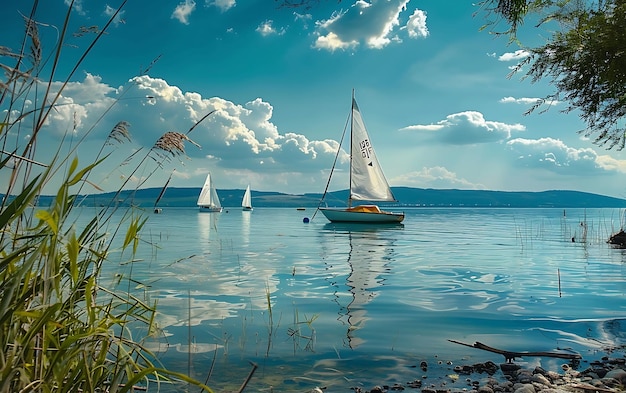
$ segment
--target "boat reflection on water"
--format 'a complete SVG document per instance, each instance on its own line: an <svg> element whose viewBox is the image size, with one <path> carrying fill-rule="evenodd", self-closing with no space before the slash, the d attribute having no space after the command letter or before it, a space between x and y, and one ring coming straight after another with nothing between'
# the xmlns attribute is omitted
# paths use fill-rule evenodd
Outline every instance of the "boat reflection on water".
<svg viewBox="0 0 626 393"><path fill-rule="evenodd" d="M198 234L200 241L201 239L201 244L209 244L211 232L216 232L220 214L197 214Z"/></svg>
<svg viewBox="0 0 626 393"><path fill-rule="evenodd" d="M354 349L365 341L357 335L357 331L363 328L369 319L367 307L380 293L375 289L384 286L385 276L391 272L391 264L394 259L394 247L395 237L389 233L401 229L405 226L399 223L380 225L337 223L329 223L324 226L325 233L332 236L335 240L342 239L347 240L348 257L347 262L349 271L345 281L351 295L348 304L342 305L343 296L339 290L335 300L339 304L340 308L338 320L348 325L345 346Z"/></svg>
<svg viewBox="0 0 626 393"><path fill-rule="evenodd" d="M242 239L241 243L242 247L247 247L250 242L250 234L251 214L252 214L251 210L241 210L241 229Z"/></svg>

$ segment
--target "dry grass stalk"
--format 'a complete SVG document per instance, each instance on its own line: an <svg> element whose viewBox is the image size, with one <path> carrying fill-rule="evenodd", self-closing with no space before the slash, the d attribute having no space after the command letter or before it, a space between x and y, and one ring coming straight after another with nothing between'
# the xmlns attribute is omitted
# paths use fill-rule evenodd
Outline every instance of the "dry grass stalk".
<svg viewBox="0 0 626 393"><path fill-rule="evenodd" d="M99 34L101 30L100 30L98 26L94 25L90 26L87 26L89 27L83 26L79 27L78 31L74 33L73 34L74 37L81 37L87 34Z"/></svg>
<svg viewBox="0 0 626 393"><path fill-rule="evenodd" d="M113 128L109 134L106 143L109 145L113 144L112 141L115 141L119 143L123 143L125 141L131 141L131 138L129 130L130 124L126 121L119 121Z"/></svg>
<svg viewBox="0 0 626 393"><path fill-rule="evenodd" d="M187 135L177 132L170 131L161 136L156 142L152 149L161 157L168 160L170 157L174 157L185 154L185 149L184 142L187 141L200 148L200 145L190 139Z"/></svg>
<svg viewBox="0 0 626 393"><path fill-rule="evenodd" d="M31 52L33 64L37 64L41 61L42 55L41 41L40 41L36 22L32 19L25 17L24 18L26 22L27 31L27 35L30 37L32 45L31 46Z"/></svg>

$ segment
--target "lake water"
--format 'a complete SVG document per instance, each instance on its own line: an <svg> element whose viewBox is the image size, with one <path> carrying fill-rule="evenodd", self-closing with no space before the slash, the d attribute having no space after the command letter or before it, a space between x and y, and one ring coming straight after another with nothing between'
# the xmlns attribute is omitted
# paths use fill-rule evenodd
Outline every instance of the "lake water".
<svg viewBox="0 0 626 393"><path fill-rule="evenodd" d="M138 262L122 265L114 257L105 275L104 285L115 274L133 278L133 289L158 302L160 336L145 343L166 367L192 375L218 391L237 391L252 369L252 363L258 365L245 391L305 392L319 385L329 392L350 392L354 386L368 390L376 385L402 383L422 378L426 384L455 386L449 378L454 366L487 361L504 362L503 356L453 343L449 339L471 344L478 341L497 348L513 351L573 350L581 354L586 362L603 356L605 348L623 345L626 337L626 253L605 243L611 233L620 229L622 211L615 209L516 209L408 208L403 226L331 225L319 212L309 224L302 221L315 210L256 208L251 213L228 207L221 213L200 213L195 209L165 208L162 214L145 213L149 218L143 230ZM566 360L550 358L524 358L517 362L557 371ZM182 387L162 387L160 391L181 391ZM429 365L426 373L419 366L423 360ZM467 384L462 376L456 384Z"/></svg>

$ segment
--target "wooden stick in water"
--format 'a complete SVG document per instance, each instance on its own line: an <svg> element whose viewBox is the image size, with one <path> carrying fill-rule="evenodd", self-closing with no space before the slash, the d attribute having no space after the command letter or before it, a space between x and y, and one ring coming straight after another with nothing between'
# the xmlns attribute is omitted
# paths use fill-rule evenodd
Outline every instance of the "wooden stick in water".
<svg viewBox="0 0 626 393"><path fill-rule="evenodd" d="M561 289L561 283L560 274L560 270L561 269L557 268L558 280L558 284L559 296L560 298L562 294Z"/></svg>
<svg viewBox="0 0 626 393"><path fill-rule="evenodd" d="M582 358L580 354L574 353L541 352L521 352L507 351L491 347L479 342L475 342L474 344L468 344L453 340L448 340L448 341L462 345L470 347L484 350L495 353L500 354L504 356L506 361L510 363L516 358L525 357L549 357L573 360L580 359Z"/></svg>

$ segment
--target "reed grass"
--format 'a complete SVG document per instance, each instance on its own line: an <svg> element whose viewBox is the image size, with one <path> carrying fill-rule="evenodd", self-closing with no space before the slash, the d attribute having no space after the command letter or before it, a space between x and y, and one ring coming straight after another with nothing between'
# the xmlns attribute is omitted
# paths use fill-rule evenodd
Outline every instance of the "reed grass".
<svg viewBox="0 0 626 393"><path fill-rule="evenodd" d="M130 392L138 386L149 388L155 384L181 382L210 392L210 387L184 374L168 370L157 362L155 356L142 345L142 338L135 333L144 330L148 335L158 332L155 321L156 305L130 292L131 277L126 277L128 289L104 287L100 282L104 263L113 263L113 254L132 264L141 243L141 233L146 217L131 211L124 215L126 221L111 223L112 213L118 206L107 206L89 218L84 226L76 226L74 211L79 202L76 197L85 186L97 187L91 179L93 170L110 157L104 150L131 140L130 125L126 120L117 122L96 158L90 157L86 166L79 163L79 146L90 134L95 124L68 147L68 137L60 140L58 146L44 146L55 154L48 162L37 162L38 140L49 116L56 108L62 92L91 50L103 36L124 5L124 1L103 28L81 30L81 35L94 34L69 74L59 79L57 71L66 42L73 1L68 8L55 45L47 52L43 46L37 21L38 1L34 2L30 14L24 17L25 27L23 39L16 50L0 45L0 67L4 72L0 86L0 174L7 182L2 185L0 210L0 392ZM158 171L163 160L184 154L184 143L194 143L185 133L167 132L146 154L134 170ZM57 185L53 203L48 207L37 206L38 198L54 181ZM148 157L156 158L158 166L150 170ZM57 92L52 87L53 81L63 80ZM119 185L118 193L126 186L127 180ZM27 102L33 103L36 109L27 109Z"/></svg>

